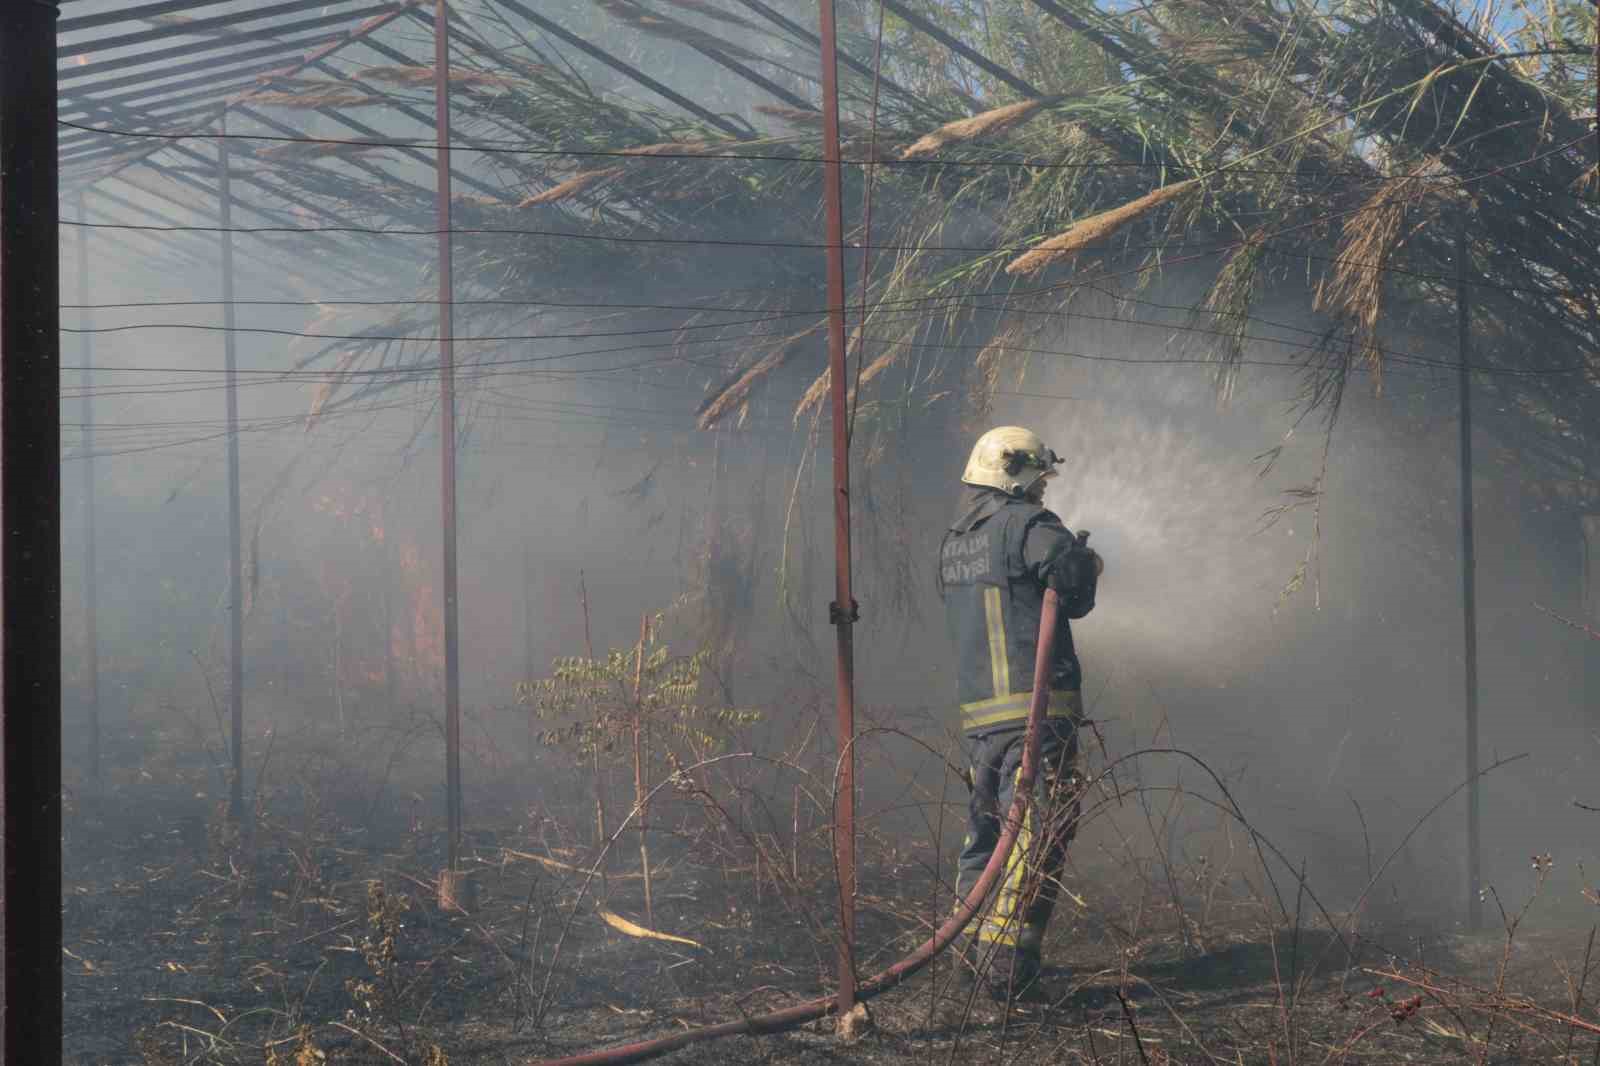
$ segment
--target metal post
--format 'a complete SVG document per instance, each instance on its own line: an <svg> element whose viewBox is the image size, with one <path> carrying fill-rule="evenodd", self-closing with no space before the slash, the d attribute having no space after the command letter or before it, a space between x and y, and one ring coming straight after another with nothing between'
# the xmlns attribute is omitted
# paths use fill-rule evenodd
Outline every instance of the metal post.
<svg viewBox="0 0 1600 1066"><path fill-rule="evenodd" d="M851 588L849 466L846 394L842 201L835 17L833 0L820 0L823 121L824 186L827 232L827 304L829 308L830 389L832 432L836 566L836 597L830 611L837 638L836 693L840 758L837 805L834 818L834 850L839 884L841 929L836 1007L841 1016L856 1004L854 957L855 921L855 816L853 676L853 625L858 615Z"/></svg>
<svg viewBox="0 0 1600 1066"><path fill-rule="evenodd" d="M1469 327L1470 313L1466 290L1467 260L1467 215L1464 207L1459 215L1456 254L1457 263L1458 359L1460 455L1461 547L1465 666L1468 827L1468 926L1474 931L1482 928L1478 714L1477 641L1475 590L1475 554L1473 513Z"/></svg>
<svg viewBox="0 0 1600 1066"><path fill-rule="evenodd" d="M237 377L236 311L234 301L234 265L231 205L231 165L225 111L220 119L223 136L218 139L219 201L221 252L221 284L223 305L228 493L229 565L229 678L231 771L229 817L236 821L243 815L243 593Z"/></svg>
<svg viewBox="0 0 1600 1066"><path fill-rule="evenodd" d="M60 521L59 396L60 378L56 34L57 4L50 2L0 4L0 517L5 532L0 550L0 672L3 676L0 730L3 734L4 974L3 1055L6 1066L60 1062L62 1053L61 882Z"/></svg>
<svg viewBox="0 0 1600 1066"><path fill-rule="evenodd" d="M92 325L92 312L86 308L89 303L89 268L88 243L92 230L80 227L78 235L77 284L79 303L85 307L80 313L80 323L86 331L80 334L81 373L80 371L83 471L84 545L83 582L84 586L86 699L88 712L88 778L92 787L99 787L101 761L101 725L97 622L97 553L94 415L92 396L92 335L87 331ZM85 196L81 190L77 197L77 214L80 219L87 218Z"/></svg>
<svg viewBox="0 0 1600 1066"><path fill-rule="evenodd" d="M461 803L457 530L453 334L453 295L451 229L449 58L448 6L445 0L435 0L435 47L437 216L440 233L438 253L441 390L441 494L443 535L443 602L445 648L446 780L448 813L448 870L453 874L458 868L462 819Z"/></svg>

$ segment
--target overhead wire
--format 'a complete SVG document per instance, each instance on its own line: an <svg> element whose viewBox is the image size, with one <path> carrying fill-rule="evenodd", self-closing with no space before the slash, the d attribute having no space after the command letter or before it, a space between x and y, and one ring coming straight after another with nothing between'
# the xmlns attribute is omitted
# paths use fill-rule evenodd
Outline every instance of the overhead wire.
<svg viewBox="0 0 1600 1066"><path fill-rule="evenodd" d="M840 165L862 167L930 167L1059 170L1165 170L1209 176L1215 174L1352 180L1360 182L1426 181L1448 184L1496 172L1492 170L1441 175L1386 175L1365 171L1326 171L1248 167L1215 166L1208 168L1167 160L1071 162L1039 158L956 159L934 156L910 158L839 158ZM729 161L825 164L832 161L824 157L758 153L652 152L646 155L624 149L538 148L516 143L450 143L449 151L553 157L675 161ZM142 131L88 125L58 118L58 124L94 134L179 141L229 139L371 148L439 150L438 142L313 137L229 132L186 131L178 132ZM763 143L776 143L783 139L770 139Z"/></svg>
<svg viewBox="0 0 1600 1066"><path fill-rule="evenodd" d="M631 244L822 250L827 246L811 242L790 242L703 238L644 237L487 227L453 227L449 229L388 229L368 227L339 226L331 227L228 227L227 232L249 234L315 233L338 232L388 236L509 235ZM1357 215L1380 208L1366 204L1343 211L1327 213L1281 228L1275 232L1222 243L1201 252L1192 252L1165 260L1166 264L1188 262L1251 245L1265 247L1266 251L1295 258L1455 283L1455 276L1412 270L1382 263L1366 263L1335 256L1323 256L1299 249L1285 250L1264 243L1272 238ZM221 226L176 226L123 223L95 223L79 220L61 219L61 224L93 229L129 230L143 232L223 232ZM873 245L870 250L929 251L987 254L1025 252L1034 246L944 246L918 245ZM1546 287L1510 286L1474 278L1468 282L1481 289L1548 295L1578 295L1578 290L1556 290ZM1080 249L1078 256L1110 252L1160 251L1175 246L1184 247L1186 242L1157 242L1147 245L1119 245ZM1484 174L1476 181L1538 160L1537 156ZM867 246L851 245L851 250L865 251ZM1564 145L1550 152L1564 151L1573 145ZM1587 140L1588 134L1571 144Z"/></svg>

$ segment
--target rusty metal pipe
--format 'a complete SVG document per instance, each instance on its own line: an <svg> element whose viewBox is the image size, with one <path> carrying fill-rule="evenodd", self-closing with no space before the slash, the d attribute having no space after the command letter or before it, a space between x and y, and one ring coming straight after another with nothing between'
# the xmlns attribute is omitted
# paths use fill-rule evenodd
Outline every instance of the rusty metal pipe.
<svg viewBox="0 0 1600 1066"><path fill-rule="evenodd" d="M238 823L243 817L243 622L244 606L240 472L240 441L238 421L236 306L234 300L235 265L232 225L231 157L225 109L220 118L217 161L220 237L220 253L225 379L225 398L229 557L229 621L230 789L229 818Z"/></svg>
<svg viewBox="0 0 1600 1066"><path fill-rule="evenodd" d="M462 790L460 756L459 645L458 612L457 519L453 329L453 291L451 213L449 43L448 7L446 0L436 0L434 23L437 157L436 168L439 239L439 328L441 375L441 495L443 558L443 588L447 807L448 829L448 870L452 875L458 869L462 823Z"/></svg>
<svg viewBox="0 0 1600 1066"><path fill-rule="evenodd" d="M953 942L972 920L1003 873L1020 832L1037 775L1040 729L1045 719L1052 663L1049 651L1054 648L1059 616L1059 600L1054 590L1046 590L1041 614L1031 703L1026 726L1022 758L1011 807L1007 814L997 846L984 870L953 916L920 946L898 962L859 984L856 1000L869 1000L910 978ZM640 1042L537 1063L533 1066L613 1066L644 1061L686 1046L726 1036L773 1033L797 1027L835 1012L837 997L827 996L769 1013Z"/></svg>
<svg viewBox="0 0 1600 1066"><path fill-rule="evenodd" d="M857 614L852 592L849 490L849 435L846 385L845 295L843 255L842 182L834 0L820 0L821 60L823 103L823 178L827 236L826 269L826 300L829 311L830 401L832 428L834 520L836 559L836 589L829 617L836 631L836 691L838 739L841 761L833 818L834 855L839 895L840 931L837 971L837 1008L842 1013L849 1010L855 1001L855 806L853 676L853 626Z"/></svg>

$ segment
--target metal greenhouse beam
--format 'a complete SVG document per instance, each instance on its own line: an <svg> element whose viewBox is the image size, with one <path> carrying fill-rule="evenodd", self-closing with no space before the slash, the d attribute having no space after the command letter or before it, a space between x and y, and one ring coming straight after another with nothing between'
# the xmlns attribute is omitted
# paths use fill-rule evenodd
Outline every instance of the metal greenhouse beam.
<svg viewBox="0 0 1600 1066"><path fill-rule="evenodd" d="M497 3L532 23L545 32L565 42L710 124L739 139L751 137L750 131L742 129L723 116L715 113L568 30L553 21L538 14L517 0L496 0Z"/></svg>
<svg viewBox="0 0 1600 1066"><path fill-rule="evenodd" d="M286 32L289 27L273 26L250 30L241 30L239 24L329 7L327 0L291 0L289 2L268 6L258 6L238 12L187 21L178 24L136 31L113 37L95 38L59 45L53 49L57 59L73 57L96 51L109 51L177 37L201 35L211 31L225 32L229 42L255 40ZM373 13L375 9L343 10L333 17L347 19Z"/></svg>
<svg viewBox="0 0 1600 1066"><path fill-rule="evenodd" d="M883 0L884 7L917 29L938 41L959 55L1017 91L1031 98L1041 98L1044 94L1026 81L1000 66L951 35L932 22L895 0Z"/></svg>
<svg viewBox="0 0 1600 1066"><path fill-rule="evenodd" d="M370 14L365 21L308 53L282 69L258 78L255 85L231 96L221 104L220 111L237 106L265 89L272 78L291 77L307 67L326 59L348 46L359 42L401 16L410 8L424 0L397 0L393 3L324 17L322 24L334 24ZM107 176L112 176L160 150L169 142L159 139L146 149L132 154ZM243 40L245 35L236 33L231 39ZM306 27L311 23L297 23L298 27ZM257 32L270 35L270 30Z"/></svg>
<svg viewBox="0 0 1600 1066"><path fill-rule="evenodd" d="M0 729L3 750L4 952L3 1056L6 1066L61 1062L63 1021L61 874L60 414L58 192L56 147L57 85L54 61L57 3L37 0L0 5L0 517L5 531L0 551L0 672L3 676Z"/></svg>

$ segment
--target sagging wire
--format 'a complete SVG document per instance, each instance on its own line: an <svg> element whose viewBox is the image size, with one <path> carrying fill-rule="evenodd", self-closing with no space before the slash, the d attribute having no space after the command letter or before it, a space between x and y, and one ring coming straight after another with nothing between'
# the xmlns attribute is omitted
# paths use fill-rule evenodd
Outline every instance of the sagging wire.
<svg viewBox="0 0 1600 1066"><path fill-rule="evenodd" d="M1384 175L1361 171L1310 171L1226 166L1210 169L1169 160L1072 162L1031 158L965 160L931 156L907 159L839 158L840 165L868 168L876 166L1108 171L1112 170L1163 170L1207 176L1223 172L1234 175L1346 180L1369 183L1422 180L1447 183L1463 180L1463 175L1441 175L1418 179L1408 175ZM626 150L551 149L479 143L451 143L447 150L455 151L547 157L649 159L668 161L732 161L825 164L831 161L823 157L752 153L651 152L648 156ZM261 141L426 151L440 149L436 142L422 142L237 133L221 134L198 131L175 132L143 131L94 126L58 119L58 124L92 134L177 141L222 138ZM771 137L762 143L783 143L788 139ZM1467 178L1493 172L1465 172Z"/></svg>

